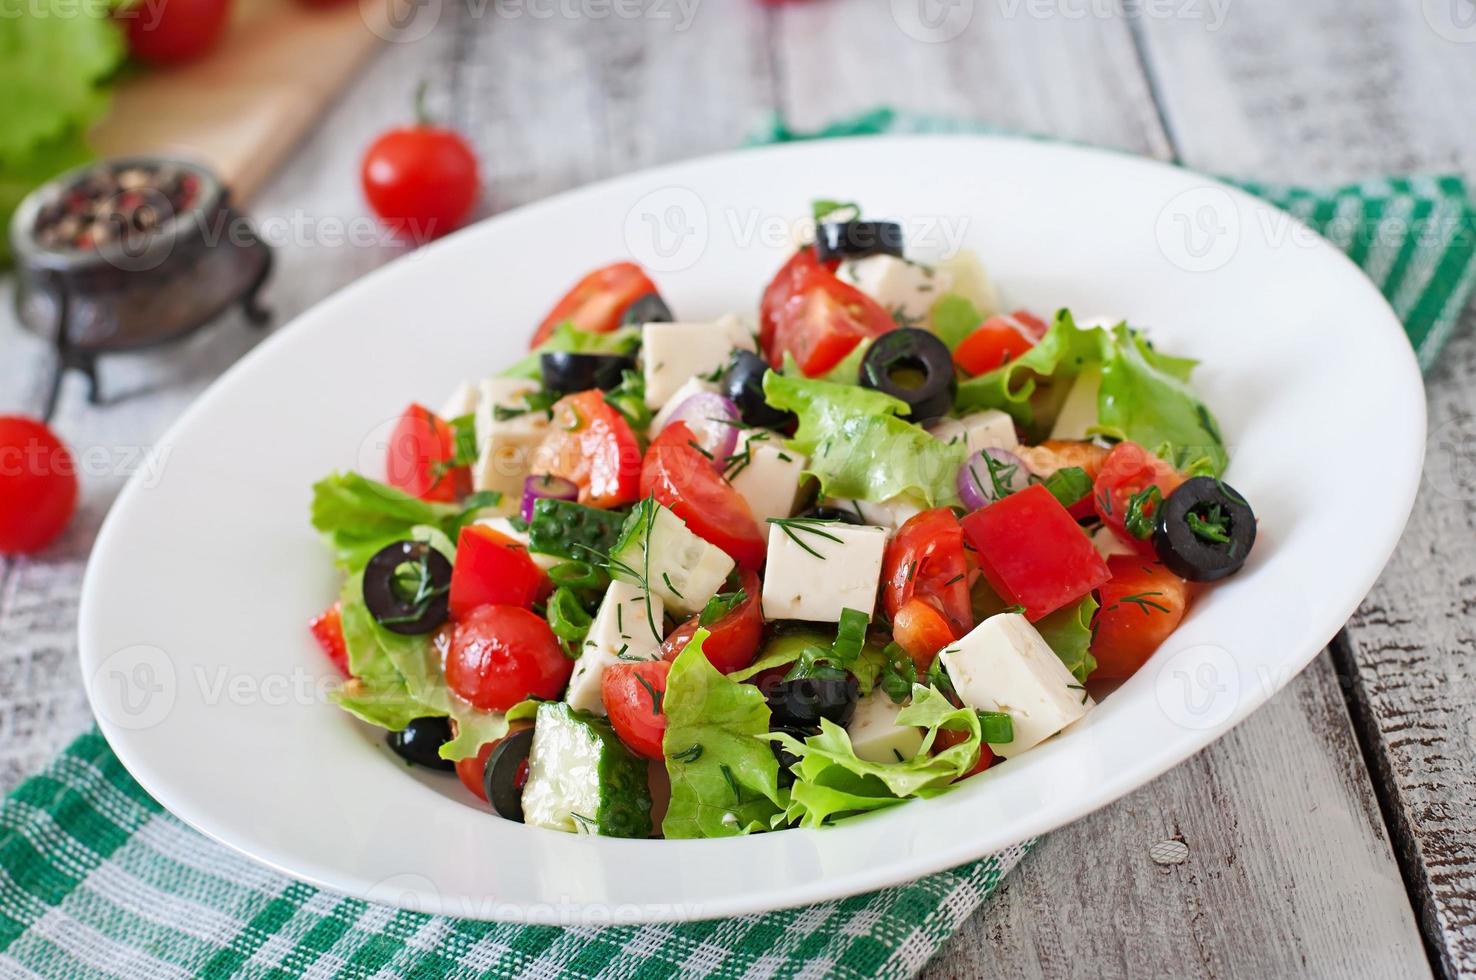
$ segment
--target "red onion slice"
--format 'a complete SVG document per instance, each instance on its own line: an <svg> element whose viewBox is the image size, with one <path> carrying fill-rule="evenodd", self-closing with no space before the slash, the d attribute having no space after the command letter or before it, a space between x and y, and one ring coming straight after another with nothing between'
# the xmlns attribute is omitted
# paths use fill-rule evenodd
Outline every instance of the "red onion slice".
<svg viewBox="0 0 1476 980"><path fill-rule="evenodd" d="M693 395L682 402L667 420L667 425L677 421L685 423L692 432L697 446L711 458L716 469L724 470L728 458L735 450L741 425L741 413L734 401L712 391Z"/></svg>
<svg viewBox="0 0 1476 980"><path fill-rule="evenodd" d="M525 478L523 497L521 503L521 517L526 522L532 522L535 502L540 499L553 499L571 501L577 501L579 494L579 487L570 480L555 476L536 475Z"/></svg>
<svg viewBox="0 0 1476 980"><path fill-rule="evenodd" d="M960 497L966 507L972 510L984 507L1009 494L1022 489L1028 485L1030 472L1021 458L1005 450L986 448L968 457L957 476L956 487Z"/></svg>

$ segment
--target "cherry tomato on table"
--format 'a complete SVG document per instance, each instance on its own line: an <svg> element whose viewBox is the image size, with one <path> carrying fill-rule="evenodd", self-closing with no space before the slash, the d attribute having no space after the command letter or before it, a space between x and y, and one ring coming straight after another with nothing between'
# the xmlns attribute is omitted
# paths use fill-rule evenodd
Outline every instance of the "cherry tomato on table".
<svg viewBox="0 0 1476 980"><path fill-rule="evenodd" d="M620 663L607 668L602 678L601 693L613 729L624 744L633 752L647 759L658 760L663 759L662 742L666 725L663 702L670 663L664 660L636 663Z"/></svg>
<svg viewBox="0 0 1476 980"><path fill-rule="evenodd" d="M533 455L533 472L567 478L579 487L579 502L596 508L611 508L634 502L639 493L642 458L639 443L624 416L605 401L600 391L592 390L565 397L554 405L549 433Z"/></svg>
<svg viewBox="0 0 1476 980"><path fill-rule="evenodd" d="M535 347L547 340L557 325L567 321L580 330L592 333L608 333L619 327L625 312L638 298L657 291L655 285L638 265L630 262L618 262L589 273L574 286L552 309L534 333L530 346Z"/></svg>
<svg viewBox="0 0 1476 980"><path fill-rule="evenodd" d="M62 532L74 513L78 494L78 482L74 462L68 450L48 427L39 421L17 416L0 416L0 554L31 554L47 546Z"/></svg>
<svg viewBox="0 0 1476 980"><path fill-rule="evenodd" d="M1190 585L1162 565L1136 557L1119 555L1109 559L1108 564L1112 577L1099 591L1101 606L1097 616L1090 650L1099 663L1092 678L1125 679L1133 674L1180 624L1190 597Z"/></svg>
<svg viewBox="0 0 1476 980"><path fill-rule="evenodd" d="M544 619L524 608L504 605L481 606L455 625L445 665L446 682L453 692L478 709L503 712L526 698L558 699L572 672L573 662L566 657L562 646Z"/></svg>
<svg viewBox="0 0 1476 980"><path fill-rule="evenodd" d="M641 496L652 496L682 519L693 533L721 549L743 568L755 570L763 565L766 555L766 541L745 499L713 466L711 460L692 446L695 438L686 423L677 422L668 425L650 445L641 469L639 489Z"/></svg>
<svg viewBox="0 0 1476 980"><path fill-rule="evenodd" d="M138 2L121 8L115 16L125 24L130 54L141 60L160 65L183 63L199 58L215 47L227 26L232 8L231 0L170 0L159 3Z"/></svg>
<svg viewBox="0 0 1476 980"><path fill-rule="evenodd" d="M1024 310L1012 314L990 317L965 338L954 352L955 364L974 375L987 373L1017 358L1032 349L1045 333L1048 325Z"/></svg>
<svg viewBox="0 0 1476 980"><path fill-rule="evenodd" d="M527 608L546 597L552 590L552 584L546 574L532 559L523 545L489 527L473 524L463 528L459 534L449 596L450 616L461 621L481 605L507 605Z"/></svg>
<svg viewBox="0 0 1476 980"><path fill-rule="evenodd" d="M763 621L761 610L761 584L757 573L745 569L740 574L739 587L746 596L736 607L705 627L701 627L701 615L694 616L674 630L662 644L663 660L672 661L685 648L699 627L710 631L702 646L702 651L714 668L723 673L729 673L748 667L754 660L762 641Z"/></svg>
<svg viewBox="0 0 1476 980"><path fill-rule="evenodd" d="M419 105L423 91L417 97L417 124L392 129L379 136L368 148L361 163L361 182L366 199L384 224L399 235L421 242L451 232L463 221L475 204L480 188L477 158L464 138L451 129L431 124Z"/></svg>
<svg viewBox="0 0 1476 980"><path fill-rule="evenodd" d="M470 478L466 469L453 467L456 440L451 426L423 406L412 404L401 417L390 437L387 450L386 477L390 485L420 499L438 502L452 502L469 486Z"/></svg>
<svg viewBox="0 0 1476 980"><path fill-rule="evenodd" d="M793 355L801 370L808 376L818 376L832 369L863 340L881 335L897 327L891 315L870 297L839 279L827 268L819 263L799 261L791 271L787 286L787 296L774 314L773 336L765 350L772 367L781 367L785 353Z"/></svg>
<svg viewBox="0 0 1476 980"><path fill-rule="evenodd" d="M1104 459L1094 482L1093 502L1097 515L1123 541L1144 557L1155 558L1152 540L1152 518L1160 502L1168 497L1183 481L1183 477L1169 464L1135 442L1125 441L1116 445ZM1133 532L1134 527L1143 533L1142 538ZM1156 497L1149 488L1157 487Z"/></svg>

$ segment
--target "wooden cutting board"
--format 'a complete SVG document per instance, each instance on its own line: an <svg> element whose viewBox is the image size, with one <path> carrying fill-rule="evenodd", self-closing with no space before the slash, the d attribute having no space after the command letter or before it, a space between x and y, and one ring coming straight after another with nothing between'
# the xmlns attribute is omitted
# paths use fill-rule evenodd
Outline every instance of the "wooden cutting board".
<svg viewBox="0 0 1476 980"><path fill-rule="evenodd" d="M232 22L219 47L197 62L173 68L151 68L117 86L109 113L93 132L93 144L101 155L172 152L198 159L215 169L239 201L248 200L384 39L393 35L390 19L405 10L410 0L337 0L315 8L294 0L237 0Z"/></svg>

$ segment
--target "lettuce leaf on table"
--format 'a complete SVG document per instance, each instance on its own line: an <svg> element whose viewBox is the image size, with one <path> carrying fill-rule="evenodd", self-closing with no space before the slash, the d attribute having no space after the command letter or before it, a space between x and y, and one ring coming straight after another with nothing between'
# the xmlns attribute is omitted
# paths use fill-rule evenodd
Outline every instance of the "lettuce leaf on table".
<svg viewBox="0 0 1476 980"><path fill-rule="evenodd" d="M764 376L765 400L773 407L794 412L800 424L788 447L811 457L806 472L819 479L823 495L880 502L905 492L912 492L932 506L947 504L956 499L955 477L964 460L965 446L938 440L919 427L898 417L908 411L906 403L876 390L814 379L794 378L771 371Z"/></svg>
<svg viewBox="0 0 1476 980"><path fill-rule="evenodd" d="M754 685L736 682L714 668L701 649L709 632L700 628L671 665L662 704L666 719L663 752L671 784L671 799L661 828L665 838L732 837L766 829L783 808L777 782L779 765L767 741L770 713L763 693Z"/></svg>
<svg viewBox="0 0 1476 980"><path fill-rule="evenodd" d="M801 759L791 768L795 775L784 820L806 827L817 827L841 818L892 806L910 798L934 796L948 789L952 782L972 768L979 758L981 741L978 713L969 708L956 708L937 689L914 684L911 703L897 715L897 724L927 728L922 744L913 758L891 763L875 763L858 758L844 728L822 719L820 733L801 742L786 734L775 733L768 736ZM966 733L966 739L934 755L930 751L939 730L945 727Z"/></svg>

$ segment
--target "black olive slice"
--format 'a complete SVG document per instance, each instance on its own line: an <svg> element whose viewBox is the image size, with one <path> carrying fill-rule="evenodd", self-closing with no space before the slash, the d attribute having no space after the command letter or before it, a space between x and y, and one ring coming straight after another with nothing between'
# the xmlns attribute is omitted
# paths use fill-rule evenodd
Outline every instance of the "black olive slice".
<svg viewBox="0 0 1476 980"><path fill-rule="evenodd" d="M800 514L799 517L822 521L834 521L850 525L859 526L864 525L865 521L857 511L847 508L817 505L809 508Z"/></svg>
<svg viewBox="0 0 1476 980"><path fill-rule="evenodd" d="M439 748L452 738L449 719L445 717L423 717L412 720L403 730L386 732L386 741L393 751L408 762L438 771L454 771L456 764L439 756Z"/></svg>
<svg viewBox="0 0 1476 980"><path fill-rule="evenodd" d="M791 786L796 778L791 769L801 758L784 747L777 741L771 741L770 744L774 755L779 765L778 782L781 787ZM788 735L801 743L809 736L818 734L820 730L818 726L810 727L778 726L771 730Z"/></svg>
<svg viewBox="0 0 1476 980"><path fill-rule="evenodd" d="M957 377L949 349L935 334L923 329L905 327L890 331L875 339L863 359L859 374L859 383L907 402L911 409L906 418L913 422L945 415L952 407L957 388Z"/></svg>
<svg viewBox="0 0 1476 980"><path fill-rule="evenodd" d="M809 728L818 725L821 717L842 726L848 723L854 712L859 690L856 678L847 674L843 676L814 676L782 681L774 685L765 694L771 713L771 724L775 726Z"/></svg>
<svg viewBox="0 0 1476 980"><path fill-rule="evenodd" d="M1186 481L1160 505L1153 541L1158 558L1173 573L1190 581L1209 582L1224 578L1238 571L1245 563L1256 537L1255 515L1243 496L1221 481L1202 475Z"/></svg>
<svg viewBox="0 0 1476 980"><path fill-rule="evenodd" d="M636 299L626 309L621 318L622 325L639 327L645 323L662 322L674 322L673 314L663 298L657 292L650 292Z"/></svg>
<svg viewBox="0 0 1476 980"><path fill-rule="evenodd" d="M431 632L445 622L449 614L449 593L453 567L444 555L425 542L406 540L388 545L375 554L366 565L363 578L363 596L369 613L381 627L398 634L415 635Z"/></svg>
<svg viewBox="0 0 1476 980"><path fill-rule="evenodd" d="M875 255L890 255L900 258L904 255L902 227L897 223L873 221L851 221L843 223L823 222L816 227L816 254L821 263L839 259L857 259Z"/></svg>
<svg viewBox="0 0 1476 980"><path fill-rule="evenodd" d="M497 814L506 819L523 823L522 795L527 776L527 763L534 734L532 726L511 732L498 742L489 757L484 773L484 787L488 800Z"/></svg>
<svg viewBox="0 0 1476 980"><path fill-rule="evenodd" d="M731 355L729 362L720 378L720 391L738 406L742 420L746 425L773 428L782 427L792 418L792 414L772 407L766 401L763 390L763 380L770 368L765 360L753 352L735 348Z"/></svg>
<svg viewBox="0 0 1476 980"><path fill-rule="evenodd" d="M608 391L620 385L624 371L636 369L635 355L600 354L565 352L548 352L540 355L539 360L543 386L550 391L561 395L596 389Z"/></svg>

